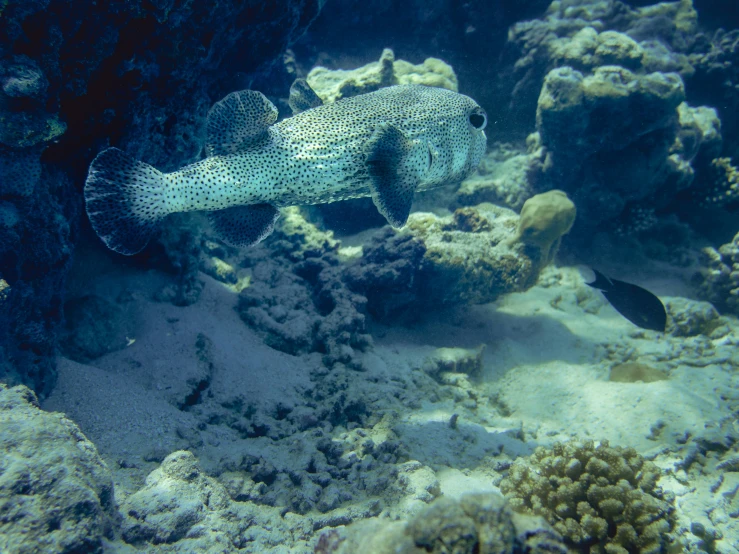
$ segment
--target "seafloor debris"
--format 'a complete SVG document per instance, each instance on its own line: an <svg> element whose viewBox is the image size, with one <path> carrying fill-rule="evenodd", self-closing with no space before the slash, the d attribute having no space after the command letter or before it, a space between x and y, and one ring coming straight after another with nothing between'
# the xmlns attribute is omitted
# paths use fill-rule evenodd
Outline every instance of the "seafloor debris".
<svg viewBox="0 0 739 554"><path fill-rule="evenodd" d="M430 552L437 554L545 554L565 554L567 550L560 536L539 517L515 515L501 496L494 493L469 493L458 499L443 497L436 500L407 521L395 521L384 519L373 519L356 523L342 531L329 531L323 534L315 549L316 554L351 554L359 552L371 552L375 554L422 554Z"/></svg>

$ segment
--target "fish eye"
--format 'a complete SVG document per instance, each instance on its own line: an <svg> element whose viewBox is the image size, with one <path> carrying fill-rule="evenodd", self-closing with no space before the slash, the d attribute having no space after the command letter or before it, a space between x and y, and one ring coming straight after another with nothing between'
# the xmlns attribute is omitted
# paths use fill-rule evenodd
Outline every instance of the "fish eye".
<svg viewBox="0 0 739 554"><path fill-rule="evenodd" d="M487 121L487 117L485 111L481 108L477 107L472 110L468 116L468 121L475 129L482 130L486 127Z"/></svg>

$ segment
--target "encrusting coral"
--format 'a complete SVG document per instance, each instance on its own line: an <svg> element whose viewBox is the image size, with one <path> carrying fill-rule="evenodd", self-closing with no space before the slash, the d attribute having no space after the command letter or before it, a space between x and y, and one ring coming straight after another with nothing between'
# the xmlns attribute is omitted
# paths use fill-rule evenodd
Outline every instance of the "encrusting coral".
<svg viewBox="0 0 739 554"><path fill-rule="evenodd" d="M396 60L392 49L384 49L379 61L351 70L332 70L319 66L311 70L307 77L308 83L324 102L333 102L340 99L370 92L389 86L403 84L418 84L445 88L454 91L458 90L457 78L451 66L436 58L428 58L421 64L415 65L403 60Z"/></svg>
<svg viewBox="0 0 739 554"><path fill-rule="evenodd" d="M655 465L647 461L632 448L611 447L606 440L596 446L592 440L582 443L555 444L551 450L540 447L527 459L519 459L514 462L507 477L501 481L500 487L515 511L543 516L565 540L569 546L593 553L624 554L637 551L643 554L654 554L665 551L670 541L669 534L675 525L674 504L656 487L661 472Z"/></svg>

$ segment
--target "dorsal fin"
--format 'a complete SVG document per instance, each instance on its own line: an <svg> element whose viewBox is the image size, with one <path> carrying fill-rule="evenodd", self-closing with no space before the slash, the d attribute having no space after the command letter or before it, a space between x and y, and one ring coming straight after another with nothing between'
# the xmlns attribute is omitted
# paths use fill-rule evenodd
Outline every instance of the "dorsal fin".
<svg viewBox="0 0 739 554"><path fill-rule="evenodd" d="M419 158L419 143L408 139L401 130L389 123L383 122L375 130L365 146L366 161L371 179L371 191L373 201L379 211L393 227L399 228L405 225L410 211L415 191L420 181L419 169L422 164Z"/></svg>
<svg viewBox="0 0 739 554"><path fill-rule="evenodd" d="M209 156L232 154L241 150L262 139L271 125L277 120L278 112L276 107L261 92L248 90L231 93L213 105L207 116L207 138L206 151Z"/></svg>
<svg viewBox="0 0 739 554"><path fill-rule="evenodd" d="M297 78L291 86L289 96L288 103L294 115L296 114L322 105L323 102L313 89L309 85L306 80L302 78Z"/></svg>

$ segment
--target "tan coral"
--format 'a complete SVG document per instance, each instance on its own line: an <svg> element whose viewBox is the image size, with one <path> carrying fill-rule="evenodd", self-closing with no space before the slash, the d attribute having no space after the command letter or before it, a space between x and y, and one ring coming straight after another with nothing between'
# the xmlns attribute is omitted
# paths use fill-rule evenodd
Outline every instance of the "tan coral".
<svg viewBox="0 0 739 554"><path fill-rule="evenodd" d="M551 451L540 446L529 459L519 459L512 465L508 476L501 482L500 487L516 511L543 516L563 537L570 546L595 552L614 554L637 551L655 553L664 551L669 543L668 535L675 523L674 506L658 492L656 484L660 474L658 467L646 461L631 448L612 447L605 441L596 447L592 440L584 443L555 444Z"/></svg>
<svg viewBox="0 0 739 554"><path fill-rule="evenodd" d="M436 58L428 58L421 64L415 65L403 60L396 60L392 49L384 49L379 61L351 70L333 70L319 66L311 70L307 77L308 83L324 102L333 102L340 99L374 91L384 87L403 84L418 84L443 88L458 91L457 77L451 66Z"/></svg>

